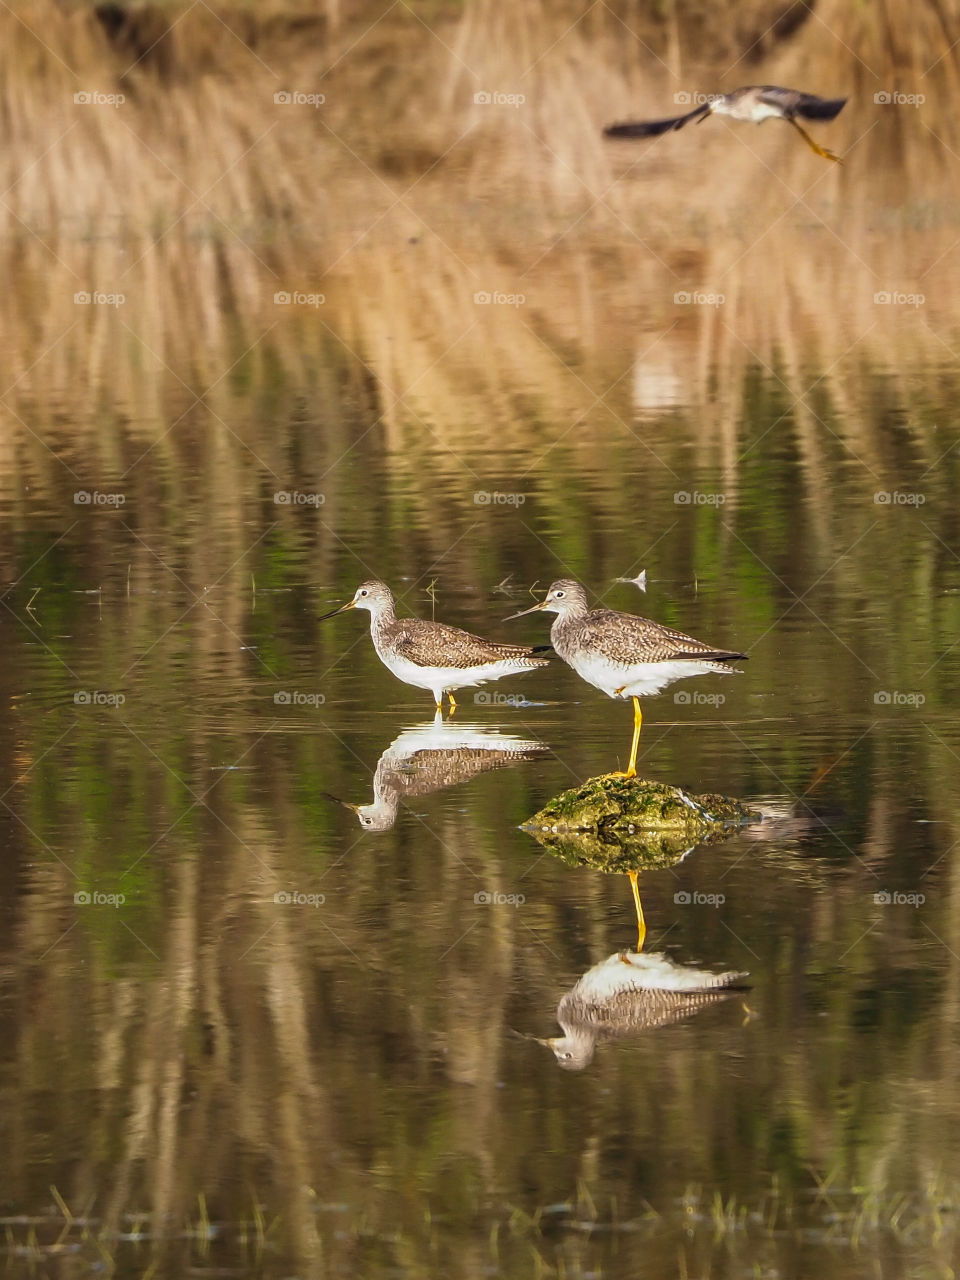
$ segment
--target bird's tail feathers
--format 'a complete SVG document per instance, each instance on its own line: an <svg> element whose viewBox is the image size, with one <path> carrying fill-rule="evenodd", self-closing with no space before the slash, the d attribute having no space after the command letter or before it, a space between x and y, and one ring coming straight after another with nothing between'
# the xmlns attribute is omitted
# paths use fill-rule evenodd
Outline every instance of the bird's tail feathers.
<svg viewBox="0 0 960 1280"><path fill-rule="evenodd" d="M848 99L825 100L812 95L802 97L796 108L796 114L806 119L815 120L832 120L839 114Z"/></svg>

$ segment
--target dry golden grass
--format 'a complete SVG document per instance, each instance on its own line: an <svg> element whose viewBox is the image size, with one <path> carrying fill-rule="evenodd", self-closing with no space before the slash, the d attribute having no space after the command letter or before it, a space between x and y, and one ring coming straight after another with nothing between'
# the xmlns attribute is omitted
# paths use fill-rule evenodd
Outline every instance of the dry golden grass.
<svg viewBox="0 0 960 1280"><path fill-rule="evenodd" d="M1 402L20 419L94 421L106 406L122 414L129 434L150 443L201 402L243 435L252 391L284 383L309 392L332 357L369 367L389 442L420 429L445 445L486 442L490 421L581 420L584 439L608 433L610 404L629 418L683 399L706 402L707 382L721 385L703 425L705 440L729 438L745 366L775 366L796 396L824 369L842 405L850 351L902 365L952 344L956 228L950 202L958 132L948 107L957 84L957 4L824 4L797 26L784 4L741 5L733 27L694 3L639 22L638 5L590 9L482 0L459 7L342 7L148 8L106 27L90 8L39 2L0 12L0 104L5 126L0 222L7 289L0 301L0 336L7 359ZM759 79L851 96L843 115L817 132L847 156L843 169L814 158L784 126L726 128L720 120L642 145L604 143L599 130L612 118L673 110L673 95ZM927 294L923 311L876 307L872 295L883 288ZM925 94L925 109L875 104L878 90ZM318 309L274 305L280 290L325 294ZM525 296L522 306L476 306L474 293L497 290ZM326 95L323 107L275 104L278 89ZM675 305L677 291L722 293L720 308ZM121 307L75 305L75 293L123 293ZM475 104L477 90L524 95L520 107ZM79 92L125 95L120 106L75 103ZM16 416L8 416L5 431L23 434ZM253 448L270 448L251 425Z"/></svg>

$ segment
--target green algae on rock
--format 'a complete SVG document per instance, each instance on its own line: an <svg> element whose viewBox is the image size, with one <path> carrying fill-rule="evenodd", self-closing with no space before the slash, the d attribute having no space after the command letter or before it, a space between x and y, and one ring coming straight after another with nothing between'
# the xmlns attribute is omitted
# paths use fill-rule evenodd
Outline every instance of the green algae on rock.
<svg viewBox="0 0 960 1280"><path fill-rule="evenodd" d="M668 784L617 775L601 775L559 794L521 826L543 846L574 865L590 864L605 870L622 872L671 865L696 845L721 841L743 826L759 820L759 816L734 799L717 794L693 795Z"/></svg>

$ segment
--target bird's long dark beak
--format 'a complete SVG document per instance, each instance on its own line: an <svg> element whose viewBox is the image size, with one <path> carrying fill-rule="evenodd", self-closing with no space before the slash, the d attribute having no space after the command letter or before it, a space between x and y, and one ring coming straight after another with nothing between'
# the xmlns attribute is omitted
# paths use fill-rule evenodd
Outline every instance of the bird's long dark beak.
<svg viewBox="0 0 960 1280"><path fill-rule="evenodd" d="M527 609L509 616L502 621L506 621L521 617L536 611L540 611L545 607L546 601L542 601Z"/></svg>
<svg viewBox="0 0 960 1280"><path fill-rule="evenodd" d="M350 810L356 814L359 810L360 806L352 804L343 800L328 792L324 791L320 793L325 799L332 801L345 808Z"/></svg>
<svg viewBox="0 0 960 1280"><path fill-rule="evenodd" d="M553 1041L549 1038L541 1038L526 1032L522 1032L512 1027L507 1027L508 1033L516 1038L537 1043L549 1047L553 1048Z"/></svg>
<svg viewBox="0 0 960 1280"><path fill-rule="evenodd" d="M317 621L322 621L348 610L352 609L356 607L354 601L352 600L344 605L325 614L318 617Z"/></svg>

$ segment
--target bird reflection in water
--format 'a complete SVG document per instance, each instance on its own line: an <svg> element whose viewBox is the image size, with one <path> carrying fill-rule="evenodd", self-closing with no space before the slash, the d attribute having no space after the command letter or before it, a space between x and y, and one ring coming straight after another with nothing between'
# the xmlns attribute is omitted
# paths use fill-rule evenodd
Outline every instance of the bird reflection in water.
<svg viewBox="0 0 960 1280"><path fill-rule="evenodd" d="M631 1033L652 1030L679 1022L745 988L748 974L734 970L716 973L676 963L664 954L642 954L624 950L591 967L559 1002L556 1017L564 1035L537 1041L551 1048L560 1066L579 1071L591 1063L597 1043L616 1039Z"/></svg>
<svg viewBox="0 0 960 1280"><path fill-rule="evenodd" d="M385 831L394 826L401 801L423 796L470 780L484 773L539 758L549 750L542 742L442 720L439 711L431 722L402 732L380 756L373 778L374 799L366 804L354 804L332 797L358 815L361 827L369 831Z"/></svg>

